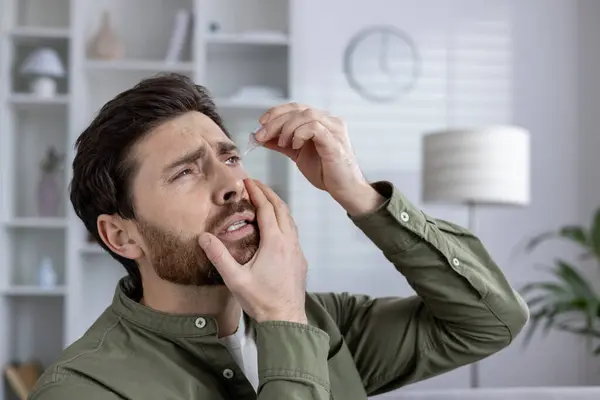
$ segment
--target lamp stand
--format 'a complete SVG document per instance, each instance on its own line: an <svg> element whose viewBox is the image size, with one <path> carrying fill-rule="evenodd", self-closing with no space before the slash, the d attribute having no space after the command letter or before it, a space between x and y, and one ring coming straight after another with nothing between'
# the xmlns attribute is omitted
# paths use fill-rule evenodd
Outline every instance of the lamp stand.
<svg viewBox="0 0 600 400"><path fill-rule="evenodd" d="M476 202L468 202L467 205L468 216L467 217L467 229L473 233L475 233L476 227ZM479 363L475 362L470 365L470 388L478 388L480 385Z"/></svg>
<svg viewBox="0 0 600 400"><path fill-rule="evenodd" d="M53 78L45 76L38 76L33 79L30 84L30 89L32 93L38 97L43 98L51 98L56 95L57 83Z"/></svg>

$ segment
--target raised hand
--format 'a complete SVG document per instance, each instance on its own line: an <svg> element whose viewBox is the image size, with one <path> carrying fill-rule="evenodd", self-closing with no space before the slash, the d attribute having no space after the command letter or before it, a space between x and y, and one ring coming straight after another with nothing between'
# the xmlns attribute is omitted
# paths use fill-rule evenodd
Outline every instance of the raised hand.
<svg viewBox="0 0 600 400"><path fill-rule="evenodd" d="M326 191L351 214L357 214L369 211L383 201L367 181L359 167L348 136L346 124L341 119L307 106L290 103L275 107L266 112L259 120L263 128L257 132L256 139L266 147L284 154L294 161L301 172L313 186Z"/></svg>
<svg viewBox="0 0 600 400"><path fill-rule="evenodd" d="M226 285L237 299L244 310L258 322L272 320L306 323L305 304L306 276L307 262L300 248L295 224L286 205L273 190L260 182L247 179L245 184L251 199L257 210L257 218L260 235L260 245L255 255L248 263L241 265L233 258L223 243L214 235L207 233L200 236L199 242L209 258L221 275Z"/></svg>

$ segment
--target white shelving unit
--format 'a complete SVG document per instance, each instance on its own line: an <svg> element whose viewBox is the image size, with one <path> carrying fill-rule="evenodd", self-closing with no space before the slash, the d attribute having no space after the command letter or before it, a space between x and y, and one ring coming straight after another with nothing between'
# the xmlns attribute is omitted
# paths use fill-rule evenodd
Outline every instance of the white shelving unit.
<svg viewBox="0 0 600 400"><path fill-rule="evenodd" d="M209 88L233 138L244 149L248 132L256 127L259 116L268 108L294 97L290 82L293 35L291 27L292 0L0 0L0 367L10 362L41 361L45 366L52 362L64 348L78 338L111 302L117 280L125 274L125 270L98 246L87 241L87 232L72 210L67 191L75 140L106 101L146 77L165 71L184 73ZM56 50L67 72L66 78L58 80L58 94L51 98L40 98L30 93L28 78L20 76L19 67L30 52L41 47L49 47ZM41 216L38 207L41 157L51 145L65 155L64 170L53 175L62 193L60 208L54 215ZM290 168L288 159L259 148L247 157L245 163L252 176L267 181L288 201ZM112 26L125 48L125 56L117 60L101 60L89 58L87 49L90 40L97 31L104 10L110 13ZM176 14L182 8L192 14L192 22L181 60L166 63L165 59ZM283 94L280 99L252 100L236 99L235 94L246 86L268 86ZM37 278L40 261L49 256L59 278L56 287L43 288ZM0 400L12 399L2 379L0 383Z"/></svg>

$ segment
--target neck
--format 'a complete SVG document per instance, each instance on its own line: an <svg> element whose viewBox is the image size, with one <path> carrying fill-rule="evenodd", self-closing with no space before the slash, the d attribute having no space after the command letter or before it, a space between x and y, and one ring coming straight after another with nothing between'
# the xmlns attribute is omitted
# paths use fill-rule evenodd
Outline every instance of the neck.
<svg viewBox="0 0 600 400"><path fill-rule="evenodd" d="M162 280L155 275L142 273L143 295L140 303L148 307L161 312L173 314L196 314L214 317L218 326L219 338L235 333L238 327L242 311L241 307L237 301L226 286L183 286Z"/></svg>

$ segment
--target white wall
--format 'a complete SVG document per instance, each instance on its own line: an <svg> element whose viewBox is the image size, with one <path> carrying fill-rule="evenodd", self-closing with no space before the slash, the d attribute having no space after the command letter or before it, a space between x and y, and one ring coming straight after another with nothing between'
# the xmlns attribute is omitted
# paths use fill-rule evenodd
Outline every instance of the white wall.
<svg viewBox="0 0 600 400"><path fill-rule="evenodd" d="M600 207L600 179L597 174L600 169L600 159L597 154L600 147L600 114L597 109L600 102L600 79L597 74L600 69L600 26L598 22L600 18L600 2L595 0L578 0L579 10L579 44L579 66L578 70L579 86L579 96L580 152L580 172L579 176L580 190L580 208L581 220L583 224L589 225L594 212ZM584 377L587 384L598 383L600 372L600 356L587 361ZM600 290L600 269L597 264L591 264L588 271Z"/></svg>
<svg viewBox="0 0 600 400"><path fill-rule="evenodd" d="M328 108L349 120L350 133L363 168L371 179L390 179L414 201L419 204L419 138L422 131L447 124L513 122L532 130L532 205L524 209L482 210L479 214L477 231L512 283L517 286L543 276L532 265L546 255L524 259L511 257L523 236L581 220L580 199L578 124L577 3L570 0L512 0L480 2L465 0L373 0L351 4L341 0L331 1L303 0L296 13L296 41L294 79L299 89L294 93L297 100ZM293 204L306 252L311 264L309 288L313 290L348 290L380 295L406 295L412 292L401 276L356 231L337 207L323 195L305 187L300 176ZM390 23L407 30L415 39L424 52L426 78L412 96L391 106L375 107L360 99L349 90L340 73L343 47L354 31L372 23ZM571 336L551 332L545 339L538 335L527 349L521 347L522 336L509 348L483 362L480 369L482 386L574 385L594 382L585 378L586 354L580 342ZM468 371L461 369L413 387L468 387ZM436 216L466 225L466 213L458 208L425 205L425 209ZM454 92L446 92L447 65L458 66L458 82ZM448 44L447 35L450 31L456 40ZM593 185L591 171L584 185ZM595 382L600 384L600 370L595 371ZM453 52L447 53L448 45L458 45ZM448 65L446 55L455 56ZM597 160L591 151L588 160ZM332 28L333 19L341 25ZM471 79L475 71L484 72ZM599 92L590 90L588 96Z"/></svg>

